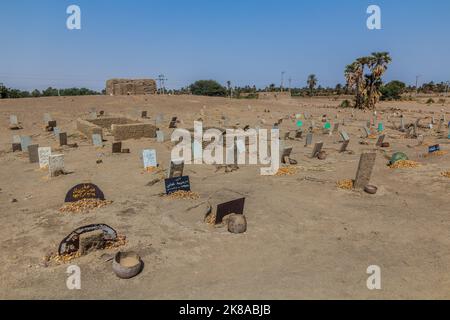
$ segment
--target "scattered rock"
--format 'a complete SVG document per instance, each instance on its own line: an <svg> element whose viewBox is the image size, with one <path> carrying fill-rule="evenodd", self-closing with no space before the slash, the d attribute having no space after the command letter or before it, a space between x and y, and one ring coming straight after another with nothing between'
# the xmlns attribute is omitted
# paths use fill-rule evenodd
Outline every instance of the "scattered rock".
<svg viewBox="0 0 450 320"><path fill-rule="evenodd" d="M232 214L228 216L228 231L231 233L238 234L245 233L247 230L247 222L245 216L241 214Z"/></svg>

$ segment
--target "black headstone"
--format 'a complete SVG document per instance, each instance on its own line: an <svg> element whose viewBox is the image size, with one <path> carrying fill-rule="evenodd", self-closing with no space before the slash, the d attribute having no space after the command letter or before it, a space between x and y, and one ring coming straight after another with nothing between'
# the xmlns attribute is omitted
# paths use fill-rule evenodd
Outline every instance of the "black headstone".
<svg viewBox="0 0 450 320"><path fill-rule="evenodd" d="M121 153L122 151L122 142L114 142L112 145L112 153Z"/></svg>
<svg viewBox="0 0 450 320"><path fill-rule="evenodd" d="M177 177L165 179L165 186L166 194L168 195L177 191L191 191L189 177L187 176L183 176L181 177Z"/></svg>
<svg viewBox="0 0 450 320"><path fill-rule="evenodd" d="M70 189L66 195L65 200L65 202L75 202L84 199L94 199L105 200L104 194L103 193L96 185L89 183L83 183L85 184L80 184Z"/></svg>
<svg viewBox="0 0 450 320"><path fill-rule="evenodd" d="M67 133L65 132L59 134L59 140L60 146L64 146L68 144L67 141Z"/></svg>
<svg viewBox="0 0 450 320"><path fill-rule="evenodd" d="M38 151L39 145L29 145L28 147L28 151L30 163L35 163L39 162L39 156Z"/></svg>
<svg viewBox="0 0 450 320"><path fill-rule="evenodd" d="M241 198L232 201L220 204L217 207L215 224L219 224L222 223L224 217L228 215L233 213L236 214L243 214L244 210L245 198Z"/></svg>

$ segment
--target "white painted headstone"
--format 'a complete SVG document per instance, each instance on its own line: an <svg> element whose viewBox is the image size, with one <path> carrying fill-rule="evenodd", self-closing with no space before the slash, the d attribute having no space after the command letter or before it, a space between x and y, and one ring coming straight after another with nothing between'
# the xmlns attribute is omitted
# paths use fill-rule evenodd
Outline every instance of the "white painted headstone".
<svg viewBox="0 0 450 320"><path fill-rule="evenodd" d="M143 150L143 158L144 168L153 167L157 167L157 161L156 154L156 150L152 149L147 149Z"/></svg>
<svg viewBox="0 0 450 320"><path fill-rule="evenodd" d="M13 138L13 143L21 143L21 137L18 135L14 135Z"/></svg>
<svg viewBox="0 0 450 320"><path fill-rule="evenodd" d="M64 155L60 154L58 155L50 155L49 158L49 174L51 177L55 177L63 173L64 173Z"/></svg>
<svg viewBox="0 0 450 320"><path fill-rule="evenodd" d="M49 158L51 154L51 147L39 147L38 150L39 162L40 168L48 167L49 165Z"/></svg>
<svg viewBox="0 0 450 320"><path fill-rule="evenodd" d="M98 147L102 147L103 145L102 136L99 134L93 134L92 137L92 139L94 146Z"/></svg>
<svg viewBox="0 0 450 320"><path fill-rule="evenodd" d="M10 124L13 125L18 125L18 119L16 115L10 115Z"/></svg>
<svg viewBox="0 0 450 320"><path fill-rule="evenodd" d="M59 127L55 127L54 126L53 131L54 136L58 138L61 131Z"/></svg>
<svg viewBox="0 0 450 320"><path fill-rule="evenodd" d="M157 131L156 132L157 138L157 142L161 142L160 143L164 142L164 132L160 130L159 130Z"/></svg>

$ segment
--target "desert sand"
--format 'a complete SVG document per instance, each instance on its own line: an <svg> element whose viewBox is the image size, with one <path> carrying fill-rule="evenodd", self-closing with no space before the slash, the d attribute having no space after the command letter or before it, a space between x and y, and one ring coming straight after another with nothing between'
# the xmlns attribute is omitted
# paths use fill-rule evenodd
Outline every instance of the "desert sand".
<svg viewBox="0 0 450 320"><path fill-rule="evenodd" d="M0 298L5 299L425 299L450 298L449 209L450 179L442 176L441 172L450 170L449 154L436 157L422 157L428 152L427 145L440 144L443 151L449 150L446 125L443 139L432 129L419 128L425 143L419 147L416 139L407 139L397 129L399 119L393 112L405 114L405 123L411 123L420 117L428 124L432 115L438 120L443 110L449 120L449 105L408 102L382 102L376 107L386 127L386 141L390 143L390 148L377 148L374 140L361 138L361 129L373 113L337 108L341 100L329 98L306 98L275 101L237 100L191 96L129 96L119 97L95 96L0 100L0 245ZM170 137L169 121L173 115L182 120L178 127L189 129L204 109L204 126L219 126L222 115L228 116L230 125L256 127L260 118L265 120L267 128L283 116L309 112L319 126L325 113L332 122L347 120L343 127L350 135L349 153L340 154L338 137L314 133L314 142L323 141L327 160L310 159L312 146L304 147L304 141L284 141L285 145L293 146L292 158L298 161L298 174L288 176L260 176L259 166L244 165L230 174L207 165L188 165L184 173L190 176L192 190L201 196L195 200L174 200L163 198L164 182L149 186L155 175L144 171L140 154L146 148L156 149L160 168L167 169L173 144L169 141L162 143L150 138L123 141L123 147L131 150L131 154L111 154L112 137L107 135L104 149L98 149L76 131L75 122L78 117L88 117L91 108L111 114L139 117L142 110L148 110L150 124L160 112L164 114L164 125L158 126ZM127 237L127 244L119 249L138 252L146 265L141 274L130 280L119 280L112 271L110 258L118 249L98 251L61 265L43 263L43 256L57 250L59 242L75 228L93 223L105 223ZM59 145L53 134L44 130L43 113L50 113L62 131L69 134L69 143L78 143L78 148L64 147L59 151L65 155L65 167L71 174L52 178L36 164L31 164L26 153L11 151L12 135L31 135L34 143L57 150ZM238 235L229 233L226 227L216 228L205 223L202 204L215 192L229 189L246 197L245 212L248 223L248 232ZM76 184L90 181L100 187L111 204L87 213L73 214L59 212L67 191ZM371 181L379 189L376 195L337 188L336 181L354 179L361 153L368 151L378 153ZM422 165L414 169L390 169L386 156L400 150ZM366 269L371 265L381 266L382 290L368 290ZM68 290L66 269L71 263L81 267L81 290ZM16 114L23 127L20 131L8 130L10 114ZM281 133L296 129L294 120L284 120L280 127ZM364 139L369 145L360 145Z"/></svg>

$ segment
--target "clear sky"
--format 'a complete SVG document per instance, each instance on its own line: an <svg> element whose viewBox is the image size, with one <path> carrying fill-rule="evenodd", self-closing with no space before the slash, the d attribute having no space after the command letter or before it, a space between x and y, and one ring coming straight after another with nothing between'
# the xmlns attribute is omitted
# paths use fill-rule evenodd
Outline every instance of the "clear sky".
<svg viewBox="0 0 450 320"><path fill-rule="evenodd" d="M35 88L83 86L98 90L104 89L106 79L116 77L149 78L165 73L168 88L179 88L199 79L215 79L224 84L228 79L235 85L255 85L260 88L275 82L279 86L282 71L286 72L285 79L292 78L292 86L305 86L307 75L315 72L321 86L331 86L344 82L343 69L356 58L377 51L390 51L393 61L384 80L398 79L413 85L416 75L421 75L420 81L450 81L450 0L316 0L312 1L290 0L50 0L1 0L0 13L1 40L0 53L0 81L10 87L30 90ZM382 15L382 30L367 30L367 7L371 4L380 5ZM72 4L80 5L82 30L70 30L66 29L67 7Z"/></svg>

